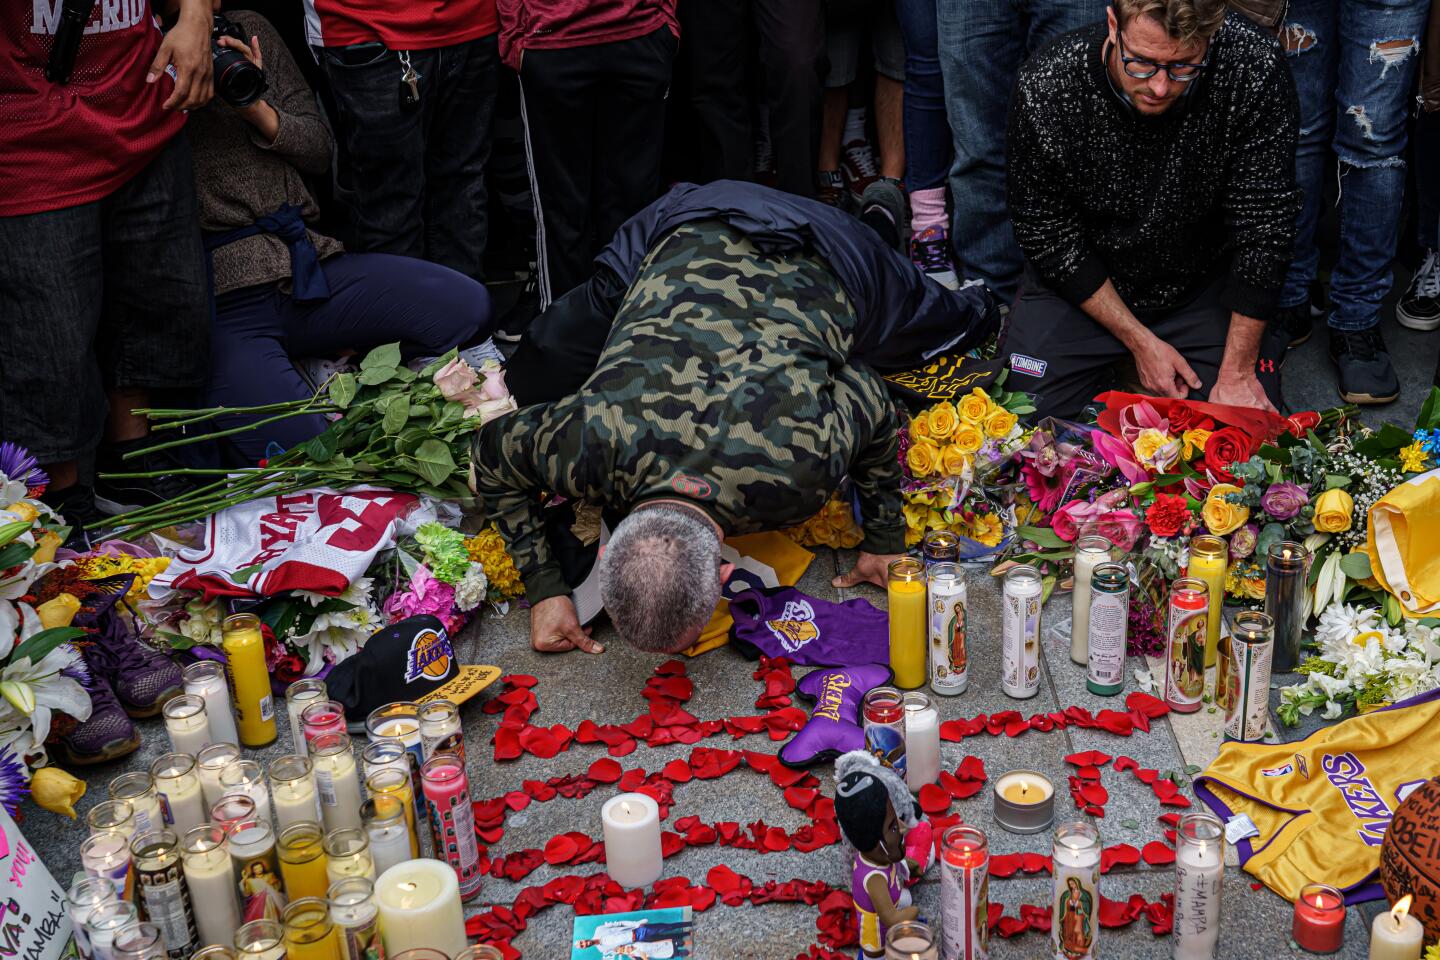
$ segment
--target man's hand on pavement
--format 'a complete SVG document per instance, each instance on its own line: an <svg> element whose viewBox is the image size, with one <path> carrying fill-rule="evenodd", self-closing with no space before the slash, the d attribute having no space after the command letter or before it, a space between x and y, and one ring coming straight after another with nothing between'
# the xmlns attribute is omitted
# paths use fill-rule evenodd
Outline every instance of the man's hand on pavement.
<svg viewBox="0 0 1440 960"><path fill-rule="evenodd" d="M848 588L863 582L867 582L882 587L887 585L888 566L893 561L901 558L904 554L884 555L871 554L863 551L859 554L855 567L848 573L832 579L832 586L839 588Z"/></svg>
<svg viewBox="0 0 1440 960"><path fill-rule="evenodd" d="M1202 382L1180 353L1159 337L1149 334L1148 340L1133 352L1142 387L1158 397L1185 398L1191 388L1199 390Z"/></svg>
<svg viewBox="0 0 1440 960"><path fill-rule="evenodd" d="M578 649L594 654L604 653L604 645L590 636L591 628L580 625L573 601L567 596L556 596L540 601L533 606L531 612L531 644L534 649L541 652L558 653Z"/></svg>
<svg viewBox="0 0 1440 960"><path fill-rule="evenodd" d="M1248 371L1240 374L1228 375L1222 370L1208 398L1210 402L1237 406L1257 408L1271 412L1277 412L1255 375Z"/></svg>
<svg viewBox="0 0 1440 960"><path fill-rule="evenodd" d="M211 22L209 16L202 17L182 8L181 17L165 36L147 72L146 83L156 83L164 73L167 66L173 66L176 72L175 89L163 105L165 109L185 111L202 107L210 101L213 93L213 67L210 36Z"/></svg>

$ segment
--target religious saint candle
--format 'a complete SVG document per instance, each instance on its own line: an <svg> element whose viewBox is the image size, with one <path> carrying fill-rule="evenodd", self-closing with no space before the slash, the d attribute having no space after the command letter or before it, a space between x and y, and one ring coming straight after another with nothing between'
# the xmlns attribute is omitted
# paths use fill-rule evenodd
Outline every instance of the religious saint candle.
<svg viewBox="0 0 1440 960"><path fill-rule="evenodd" d="M93 954L85 929L85 924L92 912L103 904L116 901L117 897L114 886L107 878L84 876L75 881L67 892L65 907L67 915L71 922L77 949L82 960L93 960Z"/></svg>
<svg viewBox="0 0 1440 960"><path fill-rule="evenodd" d="M1207 589L1208 606L1205 639L1204 664L1207 669L1216 665L1223 617L1222 613L1229 553L1227 543L1219 537L1208 535L1197 535L1190 540L1187 575L1203 582Z"/></svg>
<svg viewBox="0 0 1440 960"><path fill-rule="evenodd" d="M912 689L924 686L928 678L926 659L927 648L926 597L925 569L921 561L907 557L889 563L887 593L889 619L890 663L894 684L899 688Z"/></svg>
<svg viewBox="0 0 1440 960"><path fill-rule="evenodd" d="M185 883L179 837L170 830L137 834L130 844L136 877L137 898L146 918L160 928L171 960L186 960L199 945L193 905Z"/></svg>
<svg viewBox="0 0 1440 960"><path fill-rule="evenodd" d="M419 731L421 736L423 757L427 760L438 752L454 753L464 761L466 754L458 705L448 700L434 699L420 704L418 710Z"/></svg>
<svg viewBox="0 0 1440 960"><path fill-rule="evenodd" d="M1041 619L1042 576L1034 566L1018 565L1007 571L1004 578L1002 604L1002 690L1008 696L1021 699L1033 697L1039 690L1039 638Z"/></svg>
<svg viewBox="0 0 1440 960"><path fill-rule="evenodd" d="M392 867L379 877L375 885L375 899L379 909L381 934L386 955L391 957L413 947L432 947L452 956L467 947L464 915L456 873L448 864L433 859L415 859Z"/></svg>
<svg viewBox="0 0 1440 960"><path fill-rule="evenodd" d="M273 697L264 652L264 642L258 617L253 614L232 614L224 620L222 646L227 659L227 674L238 721L237 726L241 745L254 748L265 746L274 741L277 735Z"/></svg>
<svg viewBox="0 0 1440 960"><path fill-rule="evenodd" d="M128 802L134 810L135 834L163 829L165 821L154 779L149 772L135 771L115 777L109 784L110 799Z"/></svg>
<svg viewBox="0 0 1440 960"><path fill-rule="evenodd" d="M205 805L209 809L226 793L220 782L220 775L230 763L240 758L240 751L237 745L229 743L215 743L203 749L196 755L197 763L197 772L199 776Z"/></svg>
<svg viewBox="0 0 1440 960"><path fill-rule="evenodd" d="M361 805L362 824L370 840L372 856L377 873L382 873L391 866L418 857L418 845L416 836L406 820L413 812L413 807L391 796L373 795Z"/></svg>
<svg viewBox="0 0 1440 960"><path fill-rule="evenodd" d="M1204 690L1205 671L1204 660L1209 601L1206 585L1198 579L1188 577L1178 579L1171 585L1168 612L1167 640L1165 654L1164 700L1171 710L1180 713L1196 712L1200 709Z"/></svg>
<svg viewBox="0 0 1440 960"><path fill-rule="evenodd" d="M88 831L92 834L107 830L116 830L130 837L136 832L136 825L133 805L127 800L106 800L96 804L86 815Z"/></svg>
<svg viewBox="0 0 1440 960"><path fill-rule="evenodd" d="M885 960L939 960L939 949L937 936L926 923L916 920L898 922L887 929L885 940Z"/></svg>
<svg viewBox="0 0 1440 960"><path fill-rule="evenodd" d="M894 687L882 686L868 691L862 699L862 719L866 750L904 778L907 771L904 694Z"/></svg>
<svg viewBox="0 0 1440 960"><path fill-rule="evenodd" d="M181 838L191 829L207 822L207 812L194 757L188 754L169 753L161 756L150 767L165 823Z"/></svg>
<svg viewBox="0 0 1440 960"><path fill-rule="evenodd" d="M210 742L239 744L239 736L233 712L233 698L225 678L224 666L217 662L203 660L187 665L182 672L185 693L200 697L204 702Z"/></svg>
<svg viewBox="0 0 1440 960"><path fill-rule="evenodd" d="M309 702L303 709L301 714L302 736L306 744L312 743L321 735L348 732L343 707L338 701L326 699L317 699Z"/></svg>
<svg viewBox="0 0 1440 960"><path fill-rule="evenodd" d="M291 683L286 690L286 709L294 748L297 753L306 752L302 714L307 707L316 702L328 700L328 688L324 680L316 678L302 678Z"/></svg>
<svg viewBox="0 0 1440 960"><path fill-rule="evenodd" d="M308 897L292 901L284 910L283 921L287 960L342 960L343 956L338 933L331 919L328 902L322 898Z"/></svg>
<svg viewBox="0 0 1440 960"><path fill-rule="evenodd" d="M248 797L255 805L255 818L270 824L272 818L272 805L264 772L258 762L246 758L230 762L221 772L220 783L226 795L242 795Z"/></svg>
<svg viewBox="0 0 1440 960"><path fill-rule="evenodd" d="M120 928L115 934L112 944L112 950L115 960L166 960L178 956L185 960L189 960L190 952L188 948L181 954L177 954L172 950L167 950L167 944L162 931L158 925L147 921L143 921Z"/></svg>
<svg viewBox="0 0 1440 960"><path fill-rule="evenodd" d="M279 920L265 919L257 919L244 924L235 935L234 944L240 960L283 960L287 958L283 924Z"/></svg>
<svg viewBox="0 0 1440 960"><path fill-rule="evenodd" d="M1095 960L1099 927L1101 842L1097 830L1086 821L1063 824L1056 830L1052 853L1052 903L1051 945L1054 960Z"/></svg>
<svg viewBox="0 0 1440 960"><path fill-rule="evenodd" d="M1130 588L1128 572L1122 564L1106 562L1096 566L1091 573L1087 646L1087 690L1100 696L1111 696L1122 693L1128 631L1128 619Z"/></svg>
<svg viewBox="0 0 1440 960"><path fill-rule="evenodd" d="M377 876L374 862L370 852L368 836L362 828L340 828L326 833L324 843L327 860L327 879L329 884L348 877L364 877L373 881Z"/></svg>
<svg viewBox="0 0 1440 960"><path fill-rule="evenodd" d="M113 947L114 937L121 930L138 922L138 913L135 904L124 899L117 899L97 906L91 913L86 922L86 936L90 943L92 953L97 960L116 960Z"/></svg>
<svg viewBox="0 0 1440 960"><path fill-rule="evenodd" d="M129 899L132 858L129 835L117 830L101 830L90 835L80 843L80 857L82 868L87 876L103 878L111 882L118 898Z"/></svg>
<svg viewBox="0 0 1440 960"><path fill-rule="evenodd" d="M1224 660L1221 669L1217 670L1217 700L1223 700L1225 714L1224 739L1242 742L1257 742L1263 739L1268 724L1270 687L1273 658L1273 622L1268 615L1255 611L1243 611L1236 615L1227 642L1222 641ZM1225 697L1220 696L1223 682Z"/></svg>
<svg viewBox="0 0 1440 960"><path fill-rule="evenodd" d="M1054 815L1054 787L1050 780L1041 773L1031 770L1017 770L1002 775L994 784L993 815L1000 826L1008 832L1019 834L1037 833L1050 829Z"/></svg>
<svg viewBox="0 0 1440 960"><path fill-rule="evenodd" d="M322 814L327 831L360 826L359 808L362 800L357 766L348 733L325 733L309 743L310 757L319 794Z"/></svg>
<svg viewBox="0 0 1440 960"><path fill-rule="evenodd" d="M337 932L343 960L372 960L385 956L379 926L379 908L374 897L374 883L365 877L350 877L338 881L331 886L328 892L330 916Z"/></svg>
<svg viewBox="0 0 1440 960"><path fill-rule="evenodd" d="M463 762L453 754L439 753L422 766L422 785L431 826L434 856L447 862L455 870L462 899L469 900L479 894L483 878L479 862L479 853L468 781Z"/></svg>
<svg viewBox="0 0 1440 960"><path fill-rule="evenodd" d="M937 782L940 765L940 749L938 712L927 695L917 691L904 694L904 726L906 761L905 775L907 784L912 793L918 793L923 785Z"/></svg>
<svg viewBox="0 0 1440 960"><path fill-rule="evenodd" d="M1173 909L1174 960L1217 960L1220 933L1222 884L1224 873L1224 839L1223 826L1219 819L1207 813L1183 814L1178 824L1175 869L1175 894Z"/></svg>
<svg viewBox="0 0 1440 960"><path fill-rule="evenodd" d="M1419 960L1423 947L1424 929L1420 921L1408 912L1413 899L1412 895L1407 894L1394 904L1391 910L1377 915L1372 923L1369 950L1369 960Z"/></svg>
<svg viewBox="0 0 1440 960"><path fill-rule="evenodd" d="M663 873L663 862L659 810L656 801L645 794L627 793L611 798L602 807L603 834L606 853L606 871L624 888L644 888L655 882Z"/></svg>
<svg viewBox="0 0 1440 960"><path fill-rule="evenodd" d="M243 916L252 917L278 916L287 902L280 873L274 834L268 821L244 820L229 825L226 829L226 844L234 864Z"/></svg>
<svg viewBox="0 0 1440 960"><path fill-rule="evenodd" d="M282 831L293 823L318 821L322 819L319 795L311 760L306 756L289 755L280 757L271 762L269 769L270 792L277 830Z"/></svg>
<svg viewBox="0 0 1440 960"><path fill-rule="evenodd" d="M1284 673L1293 672L1300 663L1305 623L1305 601L1310 554L1302 544L1290 541L1281 541L1271 545L1267 552L1267 569L1265 593L1265 611L1274 622L1274 643L1273 670Z"/></svg>
<svg viewBox="0 0 1440 960"><path fill-rule="evenodd" d="M330 880L328 872L323 829L317 821L294 823L282 830L277 840L277 849L281 876L287 896L291 898L324 897L329 888Z"/></svg>
<svg viewBox="0 0 1440 960"><path fill-rule="evenodd" d="M408 701L399 701L377 708L370 713L366 720L367 734L370 740L391 739L400 741L410 755L410 770L416 806L417 817L422 821L426 816L419 772L424 760L422 742L419 730L418 704Z"/></svg>
<svg viewBox="0 0 1440 960"><path fill-rule="evenodd" d="M946 829L942 835L940 846L941 882L942 960L988 960L988 842L983 832L971 825L955 825Z"/></svg>
<svg viewBox="0 0 1440 960"><path fill-rule="evenodd" d="M232 860L225 843L225 830L213 824L192 829L180 840L185 880L192 904L199 904L195 917L200 942L228 944L233 942L242 919Z"/></svg>
<svg viewBox="0 0 1440 960"><path fill-rule="evenodd" d="M927 600L930 688L935 694L948 696L962 694L968 686L968 595L963 570L956 562L927 563Z"/></svg>
<svg viewBox="0 0 1440 960"><path fill-rule="evenodd" d="M1082 536L1076 542L1073 558L1073 572L1074 584L1072 596L1071 658L1076 664L1088 665L1088 654L1092 575L1096 567L1111 560L1112 543L1103 536Z"/></svg>
<svg viewBox="0 0 1440 960"><path fill-rule="evenodd" d="M174 752L197 754L212 742L206 711L205 701L197 695L181 694L168 700L162 709L165 726Z"/></svg>
<svg viewBox="0 0 1440 960"><path fill-rule="evenodd" d="M1346 910L1343 896L1337 888L1326 884L1311 883L1304 886L1295 902L1291 937L1301 949L1311 953L1329 954L1339 951L1343 943Z"/></svg>

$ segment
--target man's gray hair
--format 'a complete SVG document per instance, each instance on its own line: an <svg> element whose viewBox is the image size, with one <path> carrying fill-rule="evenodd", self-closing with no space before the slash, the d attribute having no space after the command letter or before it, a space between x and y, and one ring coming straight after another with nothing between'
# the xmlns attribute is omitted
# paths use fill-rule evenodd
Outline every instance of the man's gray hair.
<svg viewBox="0 0 1440 960"><path fill-rule="evenodd" d="M599 561L601 599L620 635L639 650L658 653L678 651L681 636L705 626L720 598L720 541L712 525L687 507L659 504L634 511L617 525Z"/></svg>

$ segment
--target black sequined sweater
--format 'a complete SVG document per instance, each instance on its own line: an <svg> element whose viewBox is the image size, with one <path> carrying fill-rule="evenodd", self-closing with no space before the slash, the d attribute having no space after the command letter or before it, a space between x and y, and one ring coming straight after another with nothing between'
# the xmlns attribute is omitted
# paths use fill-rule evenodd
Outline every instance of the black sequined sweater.
<svg viewBox="0 0 1440 960"><path fill-rule="evenodd" d="M1293 174L1299 110L1292 78L1276 42L1233 12L1212 41L1208 66L1184 101L1154 119L1134 113L1113 87L1102 59L1107 33L1103 22L1065 35L1029 59L1017 77L1007 136L1007 192L1016 239L1040 280L1076 306L1094 294L1108 277L1139 319L1153 318L1183 306L1222 275L1224 303L1235 312L1266 321L1273 315L1289 261L1301 196Z"/></svg>

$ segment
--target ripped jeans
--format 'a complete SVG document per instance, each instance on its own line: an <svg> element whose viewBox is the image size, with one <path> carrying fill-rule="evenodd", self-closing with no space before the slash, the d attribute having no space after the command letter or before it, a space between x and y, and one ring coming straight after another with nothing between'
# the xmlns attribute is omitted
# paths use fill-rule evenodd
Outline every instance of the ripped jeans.
<svg viewBox="0 0 1440 960"><path fill-rule="evenodd" d="M1340 253L1331 277L1329 326L1339 330L1362 330L1378 324L1380 305L1391 287L1391 262L1395 256L1405 185L1406 123L1430 0L1291 0L1280 38L1297 87L1301 117L1296 176L1305 198L1297 226L1294 254L1280 300L1282 308L1305 303L1318 266L1316 232L1324 190L1322 181L1327 151L1333 149L1338 159L1339 183Z"/></svg>

